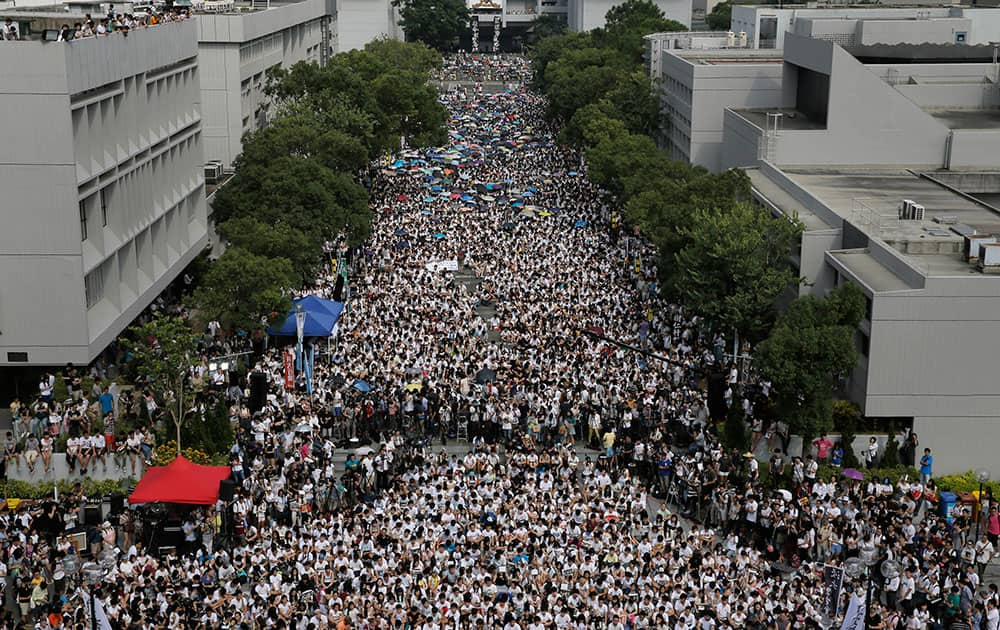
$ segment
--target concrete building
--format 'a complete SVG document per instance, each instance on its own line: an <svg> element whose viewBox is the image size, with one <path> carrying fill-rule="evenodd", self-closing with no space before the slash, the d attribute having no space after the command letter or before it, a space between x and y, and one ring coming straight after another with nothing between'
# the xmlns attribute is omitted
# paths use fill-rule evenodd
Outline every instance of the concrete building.
<svg viewBox="0 0 1000 630"><path fill-rule="evenodd" d="M0 45L0 100L4 140L0 145L0 188L5 198L0 210L5 227L0 242L0 365L89 364L185 267L205 246L207 225L203 179L197 29L194 19L105 37L64 42L22 41Z"/></svg>
<svg viewBox="0 0 1000 630"><path fill-rule="evenodd" d="M920 3L907 1L907 7L868 6L819 8L803 6L779 8L773 5L733 5L731 28L734 33L746 32L751 48L783 48L785 34L791 32L812 37L831 40L844 45L862 44L933 43L984 44L997 39L1000 32L1000 11L988 8L953 6L912 6ZM928 4L943 5L936 1Z"/></svg>
<svg viewBox="0 0 1000 630"><path fill-rule="evenodd" d="M786 33L778 103L768 108L725 108L721 167L748 166L754 199L774 213L797 219L805 230L792 258L805 282L797 292L824 296L831 288L850 281L861 287L868 299L867 314L856 335L860 359L845 388L867 416L913 426L922 444L935 450L935 473L957 472L982 465L1000 474L992 446L1000 437L1000 384L990 340L1000 335L1000 246L980 244L1000 241L1000 210L990 203L1000 197L1000 77L991 46L947 44L839 45L832 41Z"/></svg>
<svg viewBox="0 0 1000 630"><path fill-rule="evenodd" d="M266 126L270 114L269 102L264 92L269 70L293 65L301 61L324 63L337 48L336 33L336 0L300 0L289 2L270 2L267 8L248 11L197 14L199 59L205 154L205 161L219 160L227 170L241 151L243 135Z"/></svg>
<svg viewBox="0 0 1000 630"><path fill-rule="evenodd" d="M660 139L661 146L668 150L672 158L703 166L713 171L721 170L723 162L722 147L724 114L728 107L765 107L781 103L783 65L780 53L775 51L740 51L738 58L728 49L715 50L683 50L667 51L662 55L660 80L661 104L665 120Z"/></svg>
<svg viewBox="0 0 1000 630"><path fill-rule="evenodd" d="M851 374L845 390L868 417L896 420L900 427L911 424L921 444L934 450L936 475L984 466L1000 476L994 445L1000 438L1000 392L993 340L1000 336L1000 246L978 247L981 242L996 241L1000 230L1000 211L962 189L1000 193L1000 171L958 173L885 167L778 167L765 161L748 170L756 200L773 211L800 220L806 229L794 258L808 283L801 291L820 295L845 282L857 283L867 296L867 314L855 336L861 360ZM899 207L907 199L923 206L922 219L900 218Z"/></svg>
<svg viewBox="0 0 1000 630"><path fill-rule="evenodd" d="M623 0L568 0L568 24L571 31L585 31L604 26L606 13L613 7L621 4ZM663 11L667 18L681 23L687 26L691 26L692 0L654 0L655 4Z"/></svg>
<svg viewBox="0 0 1000 630"><path fill-rule="evenodd" d="M790 32L779 30L781 51L762 39L760 30L708 37L696 34L659 34L647 37L650 76L659 81L665 122L661 143L673 156L714 170L751 164L757 159L758 137L740 143L739 114L730 122L732 141L723 146L723 134L729 116L725 111L771 113L772 135L806 130L812 118L794 110L794 101L812 94L818 102L802 106L831 112L838 130L828 129L823 137L840 140L840 149L830 146L822 153L807 135L796 134L801 150L829 164L850 163L861 150L846 138L870 143L874 133L884 141L872 153L878 163L935 162L927 151L943 157L945 135L951 137L948 162L952 167L977 158L967 154L975 142L985 141L975 126L983 120L974 113L996 100L996 70L992 63L994 48L980 43L990 33L1000 33L1000 10L958 8L934 10L942 16L917 18L916 9L882 9L798 10ZM754 9L758 24L770 8L734 6L734 29L751 27L737 25L736 9ZM877 127L883 123L909 128L892 134ZM798 164L806 157L786 155L776 162ZM764 131L768 122L764 113L752 123ZM838 101L827 103L825 90L835 89ZM836 72L813 72L810 68L830 68L836 58ZM772 159L778 143L772 141L766 149ZM916 144L924 143L924 153L909 150ZM838 87L829 87L825 75ZM782 150L791 151L790 140ZM873 115L858 118L865 111ZM827 60L813 63L809 58Z"/></svg>
<svg viewBox="0 0 1000 630"><path fill-rule="evenodd" d="M752 165L760 158L778 165L831 165L864 164L878 166L908 165L926 169L995 169L1000 148L1000 90L997 85L1000 68L994 61L994 46L952 45L855 46L848 50L830 41L786 34L780 93L782 102L766 108L725 109L721 168Z"/></svg>
<svg viewBox="0 0 1000 630"><path fill-rule="evenodd" d="M343 52L362 48L369 42L382 37L387 37L391 39L403 40L404 36L399 24L398 10L393 6L391 0L337 0L338 45L337 52Z"/></svg>

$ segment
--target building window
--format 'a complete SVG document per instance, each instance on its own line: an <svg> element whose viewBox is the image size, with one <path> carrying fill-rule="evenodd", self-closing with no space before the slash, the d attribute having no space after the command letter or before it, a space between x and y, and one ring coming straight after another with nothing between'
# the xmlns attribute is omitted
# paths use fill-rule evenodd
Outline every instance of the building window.
<svg viewBox="0 0 1000 630"><path fill-rule="evenodd" d="M100 200L102 223L102 227L107 227L108 223L107 214L107 188L100 189Z"/></svg>
<svg viewBox="0 0 1000 630"><path fill-rule="evenodd" d="M102 299L104 294L103 276L101 267L98 267L85 276L85 289L86 307L89 309Z"/></svg>
<svg viewBox="0 0 1000 630"><path fill-rule="evenodd" d="M87 217L86 200L81 200L79 203L79 209L81 232L81 238L84 242L88 237L87 221Z"/></svg>

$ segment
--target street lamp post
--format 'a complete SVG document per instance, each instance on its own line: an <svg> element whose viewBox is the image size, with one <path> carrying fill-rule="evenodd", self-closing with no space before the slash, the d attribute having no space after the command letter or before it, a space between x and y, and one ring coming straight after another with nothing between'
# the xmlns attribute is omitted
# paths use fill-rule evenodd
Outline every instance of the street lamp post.
<svg viewBox="0 0 1000 630"><path fill-rule="evenodd" d="M303 365L303 342L305 318L306 316L305 312L300 304L296 304L296 311L295 315L296 321L297 341L296 370L301 372Z"/></svg>
<svg viewBox="0 0 1000 630"><path fill-rule="evenodd" d="M89 597L89 609L91 626L91 630L98 630L98 626L96 614L97 610L96 603L96 594L97 588L108 574L115 561L116 553L110 549L104 549L97 556L97 562L88 562L82 565L82 570L83 578L90 588Z"/></svg>
<svg viewBox="0 0 1000 630"><path fill-rule="evenodd" d="M878 561L878 556L874 554L863 558L850 558L844 562L844 571L854 580L865 574L866 580L864 622L864 629L868 630L871 626L871 617L874 581L873 568ZM881 572L884 578L892 579L898 576L900 572L900 565L897 561L889 559L882 563Z"/></svg>
<svg viewBox="0 0 1000 630"><path fill-rule="evenodd" d="M975 539L978 543L980 532L980 526L983 516L983 512L982 508L983 502L983 487L990 477L989 471L983 469L979 469L974 472L979 483L979 490L977 499L978 503L978 508L976 516L976 530Z"/></svg>

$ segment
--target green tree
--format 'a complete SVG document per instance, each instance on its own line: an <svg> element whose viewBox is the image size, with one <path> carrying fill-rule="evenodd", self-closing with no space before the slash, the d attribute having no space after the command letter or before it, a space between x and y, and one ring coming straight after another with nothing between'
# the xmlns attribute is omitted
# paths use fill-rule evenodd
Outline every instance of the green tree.
<svg viewBox="0 0 1000 630"><path fill-rule="evenodd" d="M773 384L772 397L779 412L787 419L792 430L803 435L806 440L832 427L833 395L838 380L853 368L857 360L854 338L856 328L864 312L864 295L855 284L845 284L833 291L826 300L808 296L797 298L781 316L767 338L756 348L754 363L758 371ZM842 434L853 439L854 422L843 421Z"/></svg>
<svg viewBox="0 0 1000 630"><path fill-rule="evenodd" d="M789 260L792 244L799 234L799 226L782 218L774 218L762 208L744 203L735 203L726 208L703 208L689 216L689 225L680 229L686 244L674 255L672 269L665 280L673 295L683 296L684 304L725 330L735 329L744 338L757 339L767 330L772 319L776 298L798 280Z"/></svg>
<svg viewBox="0 0 1000 630"><path fill-rule="evenodd" d="M312 280L323 256L322 243L309 237L308 235L280 220L272 224L267 224L251 216L243 216L230 219L217 226L218 233L231 245L265 258L283 258L289 261L300 280L304 284Z"/></svg>
<svg viewBox="0 0 1000 630"><path fill-rule="evenodd" d="M546 94L549 99L547 114L550 119L567 122L584 105L598 102L617 86L623 77L633 70L633 65L625 55L617 50L609 48L585 48L577 50L567 50L557 59L548 64L545 71Z"/></svg>
<svg viewBox="0 0 1000 630"><path fill-rule="evenodd" d="M301 62L289 68L270 72L267 91L278 104L278 111L284 113L307 113L316 117L323 126L338 129L363 141L372 157L398 149L402 135L412 143L420 146L442 144L446 139L447 110L438 100L438 92L429 82L429 66L439 63L439 57L420 43L395 43L377 42L364 50L356 50L336 55L323 67ZM362 127L364 137L359 136L340 121L347 114L352 128ZM408 50L412 52L413 61L401 61Z"/></svg>
<svg viewBox="0 0 1000 630"><path fill-rule="evenodd" d="M198 412L197 418L192 418L183 426L181 436L184 442L184 449L196 449L210 455L227 454L235 440L235 435L229 417L228 406L224 400L219 400L215 405L209 406L202 412Z"/></svg>
<svg viewBox="0 0 1000 630"><path fill-rule="evenodd" d="M297 157L280 157L265 165L248 164L238 170L232 181L217 193L213 207L217 222L224 222L235 217L252 217L266 224L275 225L282 222L304 233L317 242L330 239L346 230L354 242L361 242L370 231L371 217L367 193L350 175L330 170L312 159Z"/></svg>
<svg viewBox="0 0 1000 630"><path fill-rule="evenodd" d="M887 442L879 466L883 468L893 468L901 465L899 454L898 443L896 439L896 435L895 426L890 422L888 427Z"/></svg>
<svg viewBox="0 0 1000 630"><path fill-rule="evenodd" d="M429 46L438 50L453 50L460 35L470 28L471 14L464 0L393 0L392 5L399 9L400 23L408 40L422 42Z"/></svg>
<svg viewBox="0 0 1000 630"><path fill-rule="evenodd" d="M544 93L548 92L548 83L545 77L549 65L557 60L568 51L594 47L591 33L583 33L568 33L544 38L532 45L529 54L532 70L532 78L531 85L534 89Z"/></svg>
<svg viewBox="0 0 1000 630"><path fill-rule="evenodd" d="M714 6L712 10L705 18L707 24L710 30L717 31L729 31L731 27L732 2L720 2Z"/></svg>
<svg viewBox="0 0 1000 630"><path fill-rule="evenodd" d="M316 115L299 115L279 117L267 127L245 136L242 152L236 164L237 169L244 164L264 166L281 157L294 157L314 159L327 168L335 171L354 172L364 168L370 161L368 149L358 135L354 135L354 129L343 130L322 124Z"/></svg>
<svg viewBox="0 0 1000 630"><path fill-rule="evenodd" d="M230 247L213 265L194 294L193 301L201 319L205 321L218 320L227 329L257 330L276 317L284 315L290 306L289 290L299 284L291 263L286 258L269 258L257 255L238 247Z"/></svg>
<svg viewBox="0 0 1000 630"><path fill-rule="evenodd" d="M625 132L623 135L607 136L601 139L587 154L589 164L588 177L621 200L626 198L627 183L632 175L657 160L661 153L653 141L647 136Z"/></svg>
<svg viewBox="0 0 1000 630"><path fill-rule="evenodd" d="M174 423L176 431L177 451L180 454L181 434L182 428L188 418L194 402L194 393L189 383L189 377L192 367L197 364L199 358L197 347L198 336L191 330L187 323L179 318L161 315L145 323L131 327L127 336L122 341L128 355L128 368L139 385L152 396L156 403Z"/></svg>
<svg viewBox="0 0 1000 630"><path fill-rule="evenodd" d="M659 131L661 115L660 102L646 73L641 71L635 71L621 77L612 89L607 92L603 101L607 103L611 115L622 120L631 133L655 136Z"/></svg>
<svg viewBox="0 0 1000 630"><path fill-rule="evenodd" d="M537 42L546 38L562 35L566 33L568 26L565 17L555 13L543 13L534 19L530 28L530 41Z"/></svg>
<svg viewBox="0 0 1000 630"><path fill-rule="evenodd" d="M440 53L432 48L419 42L404 42L384 36L369 42L363 50L383 62L389 67L413 72L428 73L440 67L442 63L442 57Z"/></svg>
<svg viewBox="0 0 1000 630"><path fill-rule="evenodd" d="M676 21L667 19L662 10L650 0L627 0L612 7L606 14L604 32L599 34L607 40L608 44L624 53L637 62L642 61L644 50L643 36L659 32L677 32L689 30L686 26Z"/></svg>

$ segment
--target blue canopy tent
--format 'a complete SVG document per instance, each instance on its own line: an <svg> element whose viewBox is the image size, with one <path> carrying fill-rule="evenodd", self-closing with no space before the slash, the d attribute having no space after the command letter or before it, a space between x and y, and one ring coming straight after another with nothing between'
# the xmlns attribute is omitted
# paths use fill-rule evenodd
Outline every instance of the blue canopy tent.
<svg viewBox="0 0 1000 630"><path fill-rule="evenodd" d="M331 337L345 305L341 302L336 302L315 296L306 296L294 300L292 308L281 326L268 328L267 333L274 336L285 336L298 337L297 323L296 318L300 308L304 314L303 331L303 338L314 337ZM309 345L308 350L303 358L303 344L299 342L298 346L296 363L298 369L304 369L307 379L307 391L312 394L312 380L315 349L313 345Z"/></svg>
<svg viewBox="0 0 1000 630"><path fill-rule="evenodd" d="M296 316L297 306L301 304L306 316L303 331L303 337L330 337L343 309L343 303L324 299L314 296L307 296L293 301L293 306L283 323L279 326L272 326L266 331L273 336L297 336Z"/></svg>

